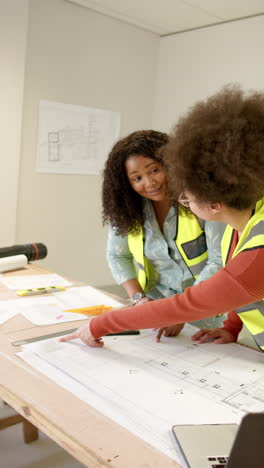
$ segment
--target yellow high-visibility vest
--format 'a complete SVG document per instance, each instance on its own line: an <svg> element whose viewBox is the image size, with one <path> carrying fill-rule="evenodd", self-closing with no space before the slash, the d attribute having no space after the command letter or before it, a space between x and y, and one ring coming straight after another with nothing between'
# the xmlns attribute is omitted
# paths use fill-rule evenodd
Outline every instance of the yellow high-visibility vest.
<svg viewBox="0 0 264 468"><path fill-rule="evenodd" d="M264 198L263 200L258 201L255 208L255 212L248 222L243 232L233 253L232 258L233 258L241 252L255 249L259 247L264 247ZM264 298L261 300L239 308L236 310L239 316L253 337L259 348L264 352ZM227 261L232 242L234 231L231 226L227 226L222 239L221 247L223 264L225 265Z"/></svg>
<svg viewBox="0 0 264 468"><path fill-rule="evenodd" d="M176 245L184 261L188 267L194 279L196 279L206 264L208 256L207 247L204 229L204 223L201 219L199 222L195 216L182 212L177 215L177 226L175 240ZM138 268L138 280L143 290L145 290L148 282L150 268L147 260L144 254L144 238L143 229L141 228L140 232L136 235L128 234L128 245Z"/></svg>

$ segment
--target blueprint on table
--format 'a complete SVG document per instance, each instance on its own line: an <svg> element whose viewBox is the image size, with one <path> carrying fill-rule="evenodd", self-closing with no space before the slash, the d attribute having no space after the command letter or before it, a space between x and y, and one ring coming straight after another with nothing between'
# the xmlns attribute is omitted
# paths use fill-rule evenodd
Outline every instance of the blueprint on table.
<svg viewBox="0 0 264 468"><path fill-rule="evenodd" d="M217 345L213 343L199 344L191 341L190 337L197 329L187 324L178 338L163 338L159 344L155 342L156 331L143 331L140 336L104 337L105 348L89 348L79 340L61 343L57 338L33 343L23 346L23 351L17 354L30 364L95 408L177 461L183 464L171 434L171 428L173 424L238 423L247 411L264 411L264 354L235 344Z"/></svg>

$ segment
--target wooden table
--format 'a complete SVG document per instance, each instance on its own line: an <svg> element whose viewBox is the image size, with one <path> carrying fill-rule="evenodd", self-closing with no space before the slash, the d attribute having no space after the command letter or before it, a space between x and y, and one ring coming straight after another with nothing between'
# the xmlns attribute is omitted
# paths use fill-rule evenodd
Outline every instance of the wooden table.
<svg viewBox="0 0 264 468"><path fill-rule="evenodd" d="M11 406L30 423L45 433L84 465L90 468L180 468L177 463L96 410L31 367L17 357L15 353L19 351L19 347L15 347L10 343L14 341L47 334L77 327L85 321L80 321L44 326L35 326L22 316L19 314L0 326L0 398ZM44 274L49 272L33 265L28 269L23 271L23 274ZM0 293L0 299L15 298L15 293L2 287ZM7 275L14 275L19 273L15 272Z"/></svg>

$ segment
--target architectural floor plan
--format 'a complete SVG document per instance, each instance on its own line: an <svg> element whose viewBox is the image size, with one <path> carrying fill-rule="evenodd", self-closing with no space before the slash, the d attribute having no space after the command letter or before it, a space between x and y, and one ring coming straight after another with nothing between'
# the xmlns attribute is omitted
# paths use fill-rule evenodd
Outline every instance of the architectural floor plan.
<svg viewBox="0 0 264 468"><path fill-rule="evenodd" d="M161 343L156 343L155 338L156 332L148 330L137 336L104 337L105 348L88 348L79 340L62 343L56 338L25 345L19 356L30 364L85 401L123 426L177 461L183 464L171 433L171 428L174 424L239 423L245 413L251 411L262 411L264 407L264 354L235 344L217 345L213 343L197 344L190 338L196 329L188 324L178 338L162 338Z"/></svg>

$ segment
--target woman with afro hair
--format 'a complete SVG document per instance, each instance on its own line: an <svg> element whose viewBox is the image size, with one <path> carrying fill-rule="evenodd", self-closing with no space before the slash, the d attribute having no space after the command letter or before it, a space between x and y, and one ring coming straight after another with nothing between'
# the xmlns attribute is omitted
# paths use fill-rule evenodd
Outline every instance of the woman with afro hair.
<svg viewBox="0 0 264 468"><path fill-rule="evenodd" d="M258 92L245 93L237 86L228 86L208 99L195 105L178 123L165 152L165 159L172 189L182 190L179 201L190 208L196 215L206 220L223 222L227 225L222 241L222 258L224 267L207 280L185 290L183 294L176 294L168 298L154 301L131 308L112 311L92 319L90 323L65 339L80 337L89 346L103 346L102 335L136 328L165 327L184 321L192 321L209 317L229 311L228 318L223 327L199 332L195 337L202 341L213 339L219 343L235 341L243 323L258 349L264 352L264 180L264 93Z"/></svg>

